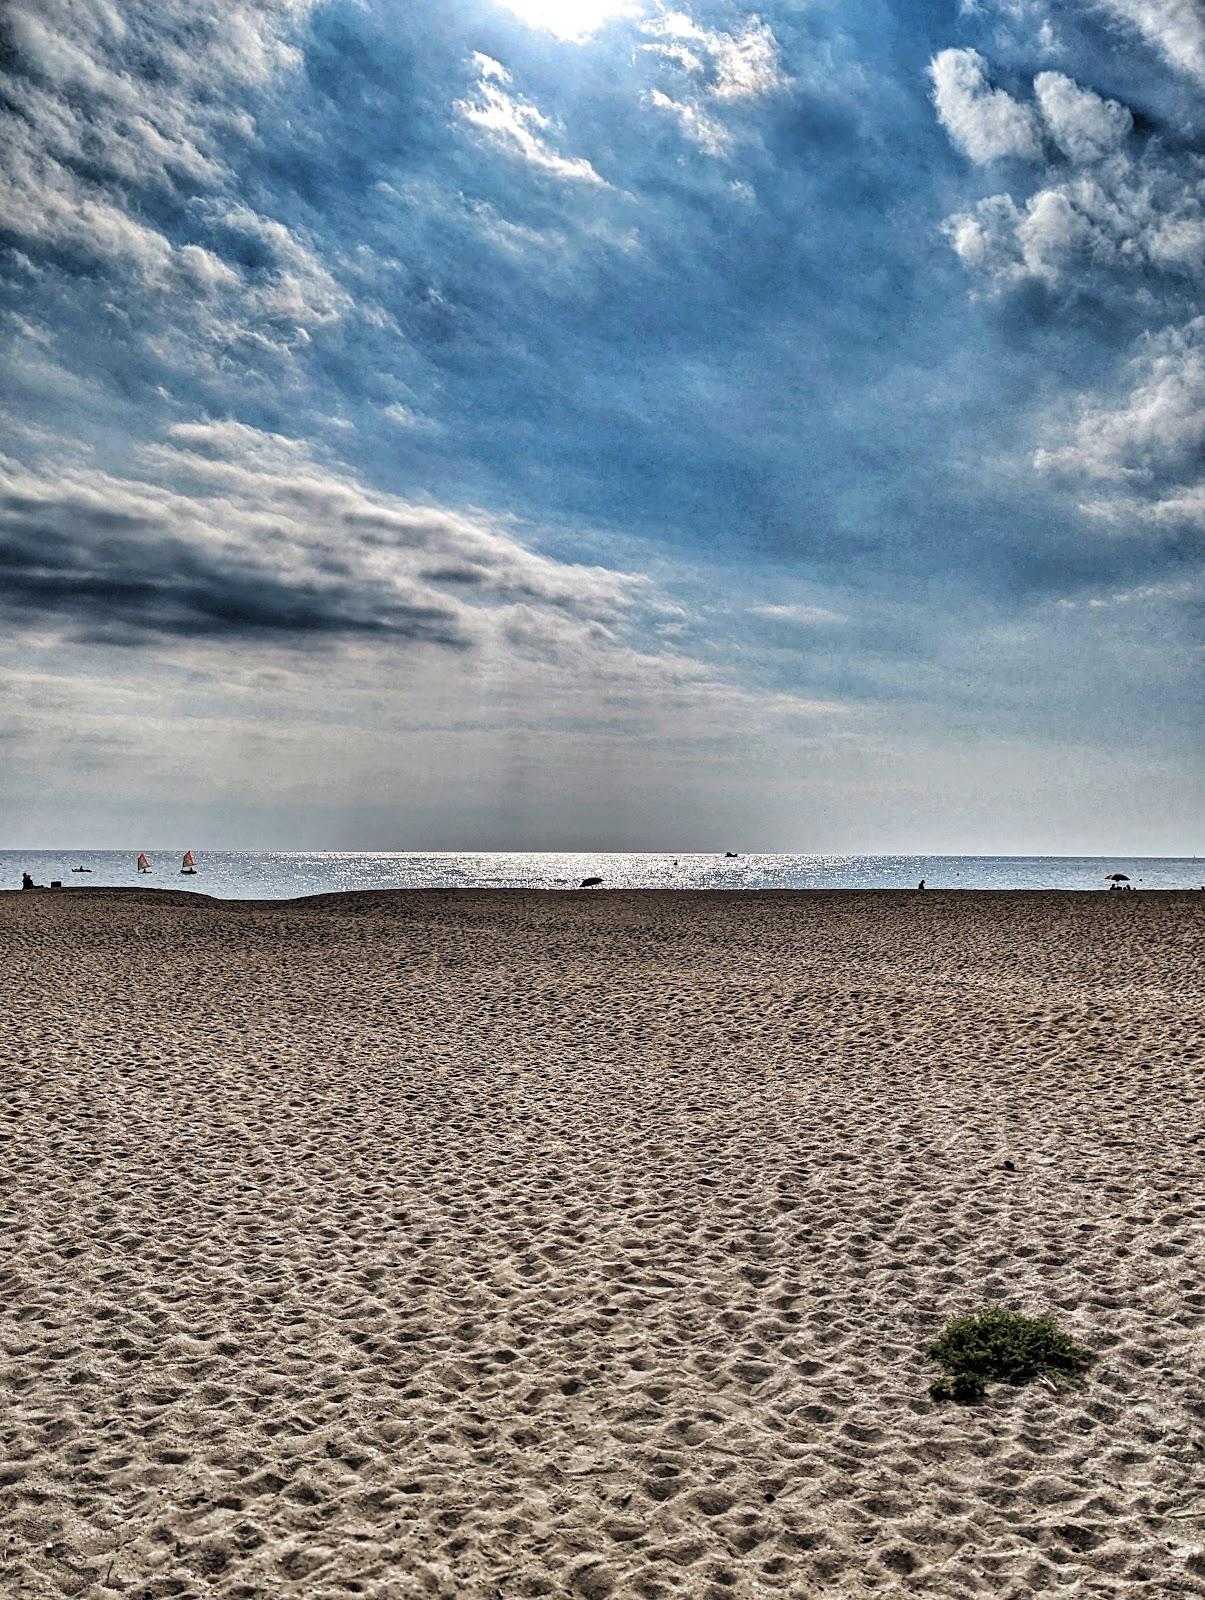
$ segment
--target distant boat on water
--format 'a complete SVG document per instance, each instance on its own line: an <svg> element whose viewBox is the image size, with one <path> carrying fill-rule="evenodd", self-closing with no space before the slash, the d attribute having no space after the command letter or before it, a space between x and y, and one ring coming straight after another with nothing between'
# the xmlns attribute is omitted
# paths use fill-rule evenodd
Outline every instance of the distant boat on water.
<svg viewBox="0 0 1205 1600"><path fill-rule="evenodd" d="M82 864L71 869L73 873L90 873L92 869Z"/></svg>
<svg viewBox="0 0 1205 1600"><path fill-rule="evenodd" d="M148 872L152 870L151 864L145 852L140 852L137 858L137 869L139 873Z"/></svg>
<svg viewBox="0 0 1205 1600"><path fill-rule="evenodd" d="M188 850L184 854L180 871L182 875L196 875L196 868L194 855L192 851Z"/></svg>

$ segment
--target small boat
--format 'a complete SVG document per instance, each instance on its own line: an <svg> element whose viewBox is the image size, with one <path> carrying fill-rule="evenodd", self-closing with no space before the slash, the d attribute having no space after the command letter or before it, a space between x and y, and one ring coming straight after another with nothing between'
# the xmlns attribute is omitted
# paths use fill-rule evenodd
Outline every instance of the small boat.
<svg viewBox="0 0 1205 1600"><path fill-rule="evenodd" d="M137 858L137 869L139 873L149 872L153 869L150 862L144 851L140 852Z"/></svg>
<svg viewBox="0 0 1205 1600"><path fill-rule="evenodd" d="M182 875L196 875L195 857L192 851L188 850L184 854L180 871Z"/></svg>
<svg viewBox="0 0 1205 1600"><path fill-rule="evenodd" d="M89 873L93 870L83 865L79 865L70 870L74 873Z"/></svg>
<svg viewBox="0 0 1205 1600"><path fill-rule="evenodd" d="M725 859L736 859L739 853L730 851L725 851Z"/></svg>

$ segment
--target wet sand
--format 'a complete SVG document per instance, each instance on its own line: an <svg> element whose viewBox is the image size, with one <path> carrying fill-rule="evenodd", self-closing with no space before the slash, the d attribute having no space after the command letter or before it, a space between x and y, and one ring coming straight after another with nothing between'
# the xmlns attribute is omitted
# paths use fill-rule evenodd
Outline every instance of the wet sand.
<svg viewBox="0 0 1205 1600"><path fill-rule="evenodd" d="M82 890L0 896L0 1173L6 1217L0 1303L0 1590L7 1596L263 1597L636 1597L1205 1595L1205 1072L1202 1061L1205 894L382 892L236 905L179 892ZM933 1404L925 1346L949 1316L992 1301L1057 1316L1101 1361L1082 1392L995 1389L980 1407Z"/></svg>

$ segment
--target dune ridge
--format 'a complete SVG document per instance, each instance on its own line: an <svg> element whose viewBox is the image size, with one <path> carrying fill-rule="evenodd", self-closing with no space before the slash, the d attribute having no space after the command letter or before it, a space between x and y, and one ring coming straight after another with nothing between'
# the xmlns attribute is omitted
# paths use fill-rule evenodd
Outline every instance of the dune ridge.
<svg viewBox="0 0 1205 1600"><path fill-rule="evenodd" d="M1205 894L377 891L288 902L223 902L181 890L0 895L0 1165L8 1238L0 1294L0 1585L7 1595L406 1600L426 1596L728 1600L870 1594L965 1596L1205 1594L1205 1134L1201 1058ZM935 1405L925 1347L949 1315L992 1300L1055 1315L1101 1361L1082 1391L995 1390L981 1407Z"/></svg>

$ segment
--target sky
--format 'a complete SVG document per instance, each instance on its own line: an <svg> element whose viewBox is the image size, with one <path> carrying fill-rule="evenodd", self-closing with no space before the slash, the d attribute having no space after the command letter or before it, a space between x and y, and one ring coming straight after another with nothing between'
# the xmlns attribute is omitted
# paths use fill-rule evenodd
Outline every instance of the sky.
<svg viewBox="0 0 1205 1600"><path fill-rule="evenodd" d="M0 847L623 849L1191 854L1205 851L1201 617L1205 570L1205 12L1199 0L769 0L182 0L9 0L0 23Z"/></svg>

